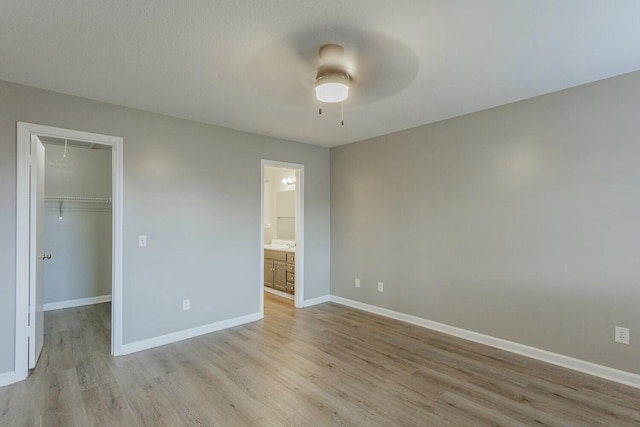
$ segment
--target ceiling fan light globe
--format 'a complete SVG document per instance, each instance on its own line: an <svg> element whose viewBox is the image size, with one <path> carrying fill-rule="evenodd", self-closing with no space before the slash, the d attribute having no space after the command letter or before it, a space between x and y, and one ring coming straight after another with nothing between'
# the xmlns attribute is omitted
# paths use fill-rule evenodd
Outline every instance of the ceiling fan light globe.
<svg viewBox="0 0 640 427"><path fill-rule="evenodd" d="M348 97L349 91L349 87L347 84L339 82L321 82L315 86L316 96L319 101L323 103L336 103L344 101Z"/></svg>

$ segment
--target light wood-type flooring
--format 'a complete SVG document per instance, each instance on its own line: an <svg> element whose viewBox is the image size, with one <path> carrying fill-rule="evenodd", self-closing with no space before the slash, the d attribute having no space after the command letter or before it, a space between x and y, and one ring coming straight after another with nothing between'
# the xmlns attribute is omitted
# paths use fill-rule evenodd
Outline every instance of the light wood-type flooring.
<svg viewBox="0 0 640 427"><path fill-rule="evenodd" d="M355 425L362 426L517 425L640 425L640 390L631 388L413 326L330 303L299 310L294 309L289 301L266 293L265 320L114 359L109 355L110 303L45 313L45 348L36 369L26 381L0 388L0 426L23 426L296 426Z"/></svg>

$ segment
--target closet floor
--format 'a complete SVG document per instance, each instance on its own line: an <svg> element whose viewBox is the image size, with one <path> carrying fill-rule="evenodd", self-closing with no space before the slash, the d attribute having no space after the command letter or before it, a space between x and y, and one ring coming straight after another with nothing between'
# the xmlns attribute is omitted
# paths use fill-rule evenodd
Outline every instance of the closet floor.
<svg viewBox="0 0 640 427"><path fill-rule="evenodd" d="M638 425L640 421L640 390L631 388L498 350L331 303L296 310L290 301L265 293L265 320L126 356L110 357L110 303L47 312L45 316L45 347L37 367L26 381L0 388L0 426L127 426L364 425L368 426L411 425Z"/></svg>

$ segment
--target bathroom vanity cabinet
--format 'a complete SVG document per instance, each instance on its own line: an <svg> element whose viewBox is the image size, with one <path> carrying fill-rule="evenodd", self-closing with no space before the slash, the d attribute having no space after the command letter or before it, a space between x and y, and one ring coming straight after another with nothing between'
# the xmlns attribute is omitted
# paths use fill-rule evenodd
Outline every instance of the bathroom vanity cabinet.
<svg viewBox="0 0 640 427"><path fill-rule="evenodd" d="M294 294L295 290L295 253L285 251L271 250L264 250L264 283L265 287L269 287L290 294Z"/></svg>

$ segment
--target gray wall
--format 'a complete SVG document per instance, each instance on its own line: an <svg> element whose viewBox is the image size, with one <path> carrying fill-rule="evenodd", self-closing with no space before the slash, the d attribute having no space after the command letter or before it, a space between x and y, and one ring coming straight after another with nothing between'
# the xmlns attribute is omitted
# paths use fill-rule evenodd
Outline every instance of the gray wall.
<svg viewBox="0 0 640 427"><path fill-rule="evenodd" d="M640 374L640 163L640 73L635 73L333 149L331 155L331 294ZM614 344L614 325L631 328L631 345ZM384 294L376 292L376 281L385 282ZM362 288L354 288L354 277L362 278Z"/></svg>
<svg viewBox="0 0 640 427"><path fill-rule="evenodd" d="M111 295L112 281L112 223L111 204L103 204L83 202L63 202L61 219L60 215L59 202L45 202L44 251L52 254L52 258L43 263L44 283L44 304L107 295ZM111 149L90 149L74 147L68 147L65 154L64 146L49 144L45 144L45 196L56 196L107 198L111 197L111 180L112 153Z"/></svg>
<svg viewBox="0 0 640 427"><path fill-rule="evenodd" d="M13 370L15 321L15 254L16 120L124 137L124 344L222 320L259 312L261 235L262 229L260 212L261 158L305 164L305 300L325 295L329 293L329 149L281 140L192 122L4 82L0 83L0 250L0 373ZM148 234L148 248L137 248L138 234ZM191 298L191 310L183 313L180 302L185 298Z"/></svg>

